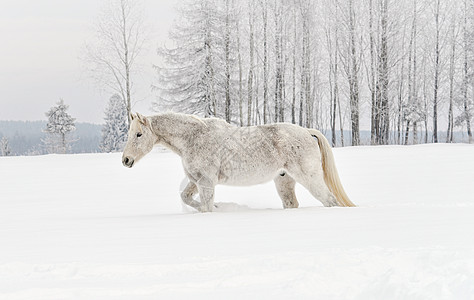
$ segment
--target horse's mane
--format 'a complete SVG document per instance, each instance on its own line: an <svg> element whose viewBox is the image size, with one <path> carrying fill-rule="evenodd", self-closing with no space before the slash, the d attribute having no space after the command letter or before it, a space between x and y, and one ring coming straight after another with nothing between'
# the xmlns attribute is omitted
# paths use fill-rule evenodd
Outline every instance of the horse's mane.
<svg viewBox="0 0 474 300"><path fill-rule="evenodd" d="M203 120L203 119L197 116L188 114L173 112L165 112L167 113L158 114L161 115L163 117L169 117L169 118L181 120L184 123L190 122L193 123L198 123L207 127L207 125Z"/></svg>
<svg viewBox="0 0 474 300"><path fill-rule="evenodd" d="M205 118L190 114L179 113L175 112L168 112L163 114L163 115L167 115L176 118L180 119L184 122L192 122L192 123L204 125L205 127L209 127L209 125L215 124L219 126L233 126L224 120L220 118L214 117Z"/></svg>

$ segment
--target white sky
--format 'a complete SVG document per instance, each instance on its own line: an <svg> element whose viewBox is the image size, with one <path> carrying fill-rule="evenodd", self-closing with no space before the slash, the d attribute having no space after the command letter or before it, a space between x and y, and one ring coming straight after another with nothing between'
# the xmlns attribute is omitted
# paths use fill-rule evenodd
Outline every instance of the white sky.
<svg viewBox="0 0 474 300"><path fill-rule="evenodd" d="M69 112L79 122L102 123L104 108L111 94L99 91L83 70L79 57L84 44L93 34L93 26L105 1L93 0L0 0L0 120L45 120L44 113L61 98L70 105ZM148 49L145 54L142 78L135 79L136 99L140 100L132 108L146 114L150 114L151 101L155 99L149 88L155 77L151 66L158 58L155 52L157 45L162 45L167 39L169 29L175 17L175 7L178 0L142 0L147 18L146 22L152 27Z"/></svg>

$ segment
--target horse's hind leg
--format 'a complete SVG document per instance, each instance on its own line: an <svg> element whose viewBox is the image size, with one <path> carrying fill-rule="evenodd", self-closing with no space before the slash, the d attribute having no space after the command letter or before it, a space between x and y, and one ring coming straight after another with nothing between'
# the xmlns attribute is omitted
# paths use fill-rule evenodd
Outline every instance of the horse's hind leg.
<svg viewBox="0 0 474 300"><path fill-rule="evenodd" d="M323 173L316 170L306 170L306 172L296 172L292 173L298 183L302 184L310 193L326 207L337 206L339 205L335 197L328 188L324 180Z"/></svg>
<svg viewBox="0 0 474 300"><path fill-rule="evenodd" d="M335 197L328 188L322 176L311 176L306 178L301 182L304 187L309 190L310 193L317 199L326 207L339 206Z"/></svg>
<svg viewBox="0 0 474 300"><path fill-rule="evenodd" d="M190 181L182 192L181 195L182 201L186 204L196 209L196 210L200 211L200 209L201 203L193 199L193 197L198 191L196 184Z"/></svg>
<svg viewBox="0 0 474 300"><path fill-rule="evenodd" d="M279 174L274 180L275 185L282 202L284 208L298 208L299 204L296 198L295 191L295 186L296 182L291 176L286 173Z"/></svg>

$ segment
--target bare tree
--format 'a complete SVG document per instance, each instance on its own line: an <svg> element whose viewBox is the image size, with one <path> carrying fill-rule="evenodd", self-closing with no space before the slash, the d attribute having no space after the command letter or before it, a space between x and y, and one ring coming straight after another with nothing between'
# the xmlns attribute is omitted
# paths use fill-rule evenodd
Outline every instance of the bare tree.
<svg viewBox="0 0 474 300"><path fill-rule="evenodd" d="M240 30L240 24L239 19L240 15L240 10L237 12L239 15L236 19L236 29L237 43L236 47L238 64L239 82L238 96L239 100L239 124L241 127L244 126L243 103L244 99L243 92L243 66L241 50L242 47L241 43ZM235 10L235 3L233 0L233 7Z"/></svg>
<svg viewBox="0 0 474 300"><path fill-rule="evenodd" d="M255 20L254 12L255 4L254 6L253 1L249 1L249 5L248 9L249 15L249 65L247 91L248 100L247 101L247 126L251 126L252 122L252 110L254 90L254 75L255 71L254 65L255 67L254 58L255 53L254 48L255 48L254 35L254 18Z"/></svg>
<svg viewBox="0 0 474 300"><path fill-rule="evenodd" d="M328 71L329 94L329 98L330 102L329 106L330 110L330 120L331 136L332 146L335 147L336 145L336 116L338 88L337 82L338 66L338 60L337 62L338 54L337 48L338 46L338 16L337 11L338 9L336 4L334 11L334 15L331 17L335 20L334 24L328 24L328 27L326 29L326 36L327 42L326 42L328 53L329 73Z"/></svg>
<svg viewBox="0 0 474 300"><path fill-rule="evenodd" d="M296 0L294 0L293 5L292 13L293 15L293 32L292 49L293 47L292 56L292 91L291 114L291 120L292 124L296 124L296 94L297 96L296 89L296 72L297 58L296 51L298 42L297 19L297 11L296 4L297 6Z"/></svg>
<svg viewBox="0 0 474 300"><path fill-rule="evenodd" d="M268 48L268 5L267 0L261 0L262 10L263 34L263 123L266 124L268 120L268 89L269 91L268 84L269 65L268 61L269 59Z"/></svg>
<svg viewBox="0 0 474 300"><path fill-rule="evenodd" d="M464 0L463 29L463 68L462 91L462 105L463 111L462 115L458 119L458 123L460 124L465 122L468 136L469 140L469 144L473 142L473 138L471 128L471 113L470 102L468 98L468 88L470 73L470 61L468 55L470 51L474 53L474 49L470 48L474 46L474 41L470 40L470 37L473 33L468 25L468 20L469 12L473 13L472 11L474 4L468 5L468 0ZM474 20L474 16L471 16Z"/></svg>
<svg viewBox="0 0 474 300"><path fill-rule="evenodd" d="M309 128L313 126L313 109L312 84L311 75L312 71L311 40L311 34L310 30L312 18L312 12L310 11L311 5L311 1L305 1L301 1L300 10L302 27L301 48L301 57L300 100L300 110L299 114L300 116L299 125L308 127Z"/></svg>
<svg viewBox="0 0 474 300"><path fill-rule="evenodd" d="M434 92L433 101L433 142L436 143L438 142L438 100L440 77L440 57L441 59L440 50L440 33L441 29L440 20L440 0L436 0L434 10L433 12L435 20L435 33L436 39L435 37L434 71L434 83L433 94Z"/></svg>
<svg viewBox="0 0 474 300"><path fill-rule="evenodd" d="M409 136L410 126L413 126L413 143L417 143L417 123L419 120L421 115L418 101L417 70L417 29L418 9L417 0L413 0L413 12L408 51L408 63L407 86L407 102L403 103L401 115L406 123L406 126L404 138L404 144L407 145Z"/></svg>
<svg viewBox="0 0 474 300"><path fill-rule="evenodd" d="M372 118L375 139L375 144L388 144L390 119L389 118L389 99L388 95L389 81L389 72L388 55L389 57L388 48L388 39L389 35L388 28L388 0L381 0L379 4L380 6L380 40L378 50L377 75L376 90L375 107L371 110L376 114Z"/></svg>
<svg viewBox="0 0 474 300"><path fill-rule="evenodd" d="M376 144L376 135L377 117L376 80L376 44L375 39L374 13L373 0L369 0L369 29L370 63L370 68L368 77L368 83L371 96L371 144Z"/></svg>
<svg viewBox="0 0 474 300"><path fill-rule="evenodd" d="M353 0L349 0L345 12L344 22L346 34L344 49L341 49L341 61L344 67L345 72L349 88L349 102L351 122L351 141L354 146L359 145L360 141L359 128L359 97L360 93L359 88L359 84L360 56L356 39L356 14Z"/></svg>
<svg viewBox="0 0 474 300"><path fill-rule="evenodd" d="M104 8L96 24L96 34L95 39L86 45L86 50L84 59L88 66L89 71L99 84L103 86L111 92L119 94L126 103L127 115L130 115L132 103L133 85L133 77L135 73L139 71L137 63L137 59L141 53L146 39L146 32L140 5L134 0L120 0L116 1L110 1ZM128 121L130 125L130 119Z"/></svg>
<svg viewBox="0 0 474 300"><path fill-rule="evenodd" d="M457 48L456 48L458 37L458 26L454 13L451 18L450 31L450 46L449 69L449 98L448 119L448 123L446 141L448 143L452 143L454 140L454 104L455 98L454 87L455 83L456 63Z"/></svg>
<svg viewBox="0 0 474 300"><path fill-rule="evenodd" d="M275 1L274 13L275 29L275 43L274 41L275 49L275 103L275 107L274 122L279 122L277 121L284 122L284 97L283 99L284 83L283 54L283 4L281 0L277 0L279 1Z"/></svg>
<svg viewBox="0 0 474 300"><path fill-rule="evenodd" d="M231 59L230 55L231 49L231 22L230 18L231 18L230 0L225 0L225 22L224 20L225 28L224 40L225 70L225 81L224 85L225 95L225 118L228 123L231 123L231 63Z"/></svg>

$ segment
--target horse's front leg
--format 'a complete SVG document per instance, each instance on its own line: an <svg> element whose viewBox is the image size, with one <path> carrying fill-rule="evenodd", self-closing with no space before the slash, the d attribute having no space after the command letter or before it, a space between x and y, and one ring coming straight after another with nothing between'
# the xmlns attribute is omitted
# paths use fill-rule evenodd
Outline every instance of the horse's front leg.
<svg viewBox="0 0 474 300"><path fill-rule="evenodd" d="M212 181L201 178L201 179L197 181L196 185L197 185L199 195L201 203L200 209L200 212L211 212L213 211L214 203L214 194L215 186L212 182Z"/></svg>
<svg viewBox="0 0 474 300"><path fill-rule="evenodd" d="M211 212L213 211L214 203L214 187L202 186L198 185L198 189L201 202L200 208L198 210L201 212Z"/></svg>
<svg viewBox="0 0 474 300"><path fill-rule="evenodd" d="M200 168L194 166L190 167L190 166L184 163L184 167L185 173L188 178L190 182L183 192L182 195L187 191L192 192L193 196L198 191L200 202L193 200L192 196L183 198L184 202L189 205L201 212L212 212L214 205L214 192L215 186L217 182L217 178L213 178L212 176L209 176L210 171L205 174L202 173Z"/></svg>
<svg viewBox="0 0 474 300"><path fill-rule="evenodd" d="M200 211L201 203L193 199L193 197L198 191L196 184L190 181L185 188L181 193L181 197L183 202L188 205L199 211Z"/></svg>

